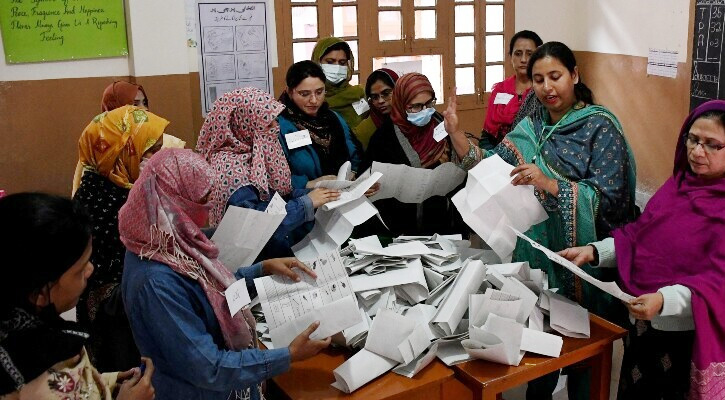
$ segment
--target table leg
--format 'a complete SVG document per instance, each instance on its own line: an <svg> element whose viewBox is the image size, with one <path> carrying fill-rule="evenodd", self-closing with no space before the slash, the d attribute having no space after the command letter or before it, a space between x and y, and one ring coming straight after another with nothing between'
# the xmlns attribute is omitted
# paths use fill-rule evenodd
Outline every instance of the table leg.
<svg viewBox="0 0 725 400"><path fill-rule="evenodd" d="M495 393L492 391L486 391L485 388L482 392L482 396L481 399L484 400L502 400L503 398L502 393Z"/></svg>
<svg viewBox="0 0 725 400"><path fill-rule="evenodd" d="M601 352L590 359L591 364L590 387L590 398L593 400L609 400L610 396L610 387L612 362L613 344L610 342L606 344Z"/></svg>

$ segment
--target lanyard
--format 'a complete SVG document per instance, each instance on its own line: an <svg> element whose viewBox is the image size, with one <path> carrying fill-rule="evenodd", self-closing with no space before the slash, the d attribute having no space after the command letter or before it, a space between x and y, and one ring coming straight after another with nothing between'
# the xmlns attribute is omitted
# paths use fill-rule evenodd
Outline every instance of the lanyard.
<svg viewBox="0 0 725 400"><path fill-rule="evenodd" d="M568 111L562 117L552 128L546 136L543 136L547 126L543 126L539 141L538 140L536 151L533 157L531 162L534 164L544 144L551 136L556 129L562 121L566 119L573 110L573 108Z"/></svg>

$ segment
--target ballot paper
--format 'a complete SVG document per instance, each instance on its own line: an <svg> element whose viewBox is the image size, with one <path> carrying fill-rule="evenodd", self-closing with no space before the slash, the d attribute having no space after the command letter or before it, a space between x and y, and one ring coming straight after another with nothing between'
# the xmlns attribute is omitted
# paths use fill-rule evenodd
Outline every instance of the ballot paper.
<svg viewBox="0 0 725 400"><path fill-rule="evenodd" d="M425 351L414 360L407 364L402 364L394 368L393 372L407 377L412 378L435 359L438 352L439 343L434 343Z"/></svg>
<svg viewBox="0 0 725 400"><path fill-rule="evenodd" d="M233 274L239 267L251 265L257 257L286 216L285 202L280 198L276 201L274 197L268 208L273 207L269 212L263 212L252 209L233 206L228 207L220 223L216 229L211 239L219 249L219 259Z"/></svg>
<svg viewBox="0 0 725 400"><path fill-rule="evenodd" d="M548 215L535 196L533 185L513 186L511 182L512 178L509 173L515 168L503 160L497 154L483 160L475 167L469 171L466 186L453 196L452 200L466 224L490 246L502 260L510 260L512 254L516 244L516 236L507 227L512 226L521 231L526 231L532 226L547 219Z"/></svg>
<svg viewBox="0 0 725 400"><path fill-rule="evenodd" d="M479 327L483 325L490 314L495 314L502 317L516 319L519 315L522 306L523 300L516 296L494 289L487 289L484 294L472 294L469 298L469 326Z"/></svg>
<svg viewBox="0 0 725 400"><path fill-rule="evenodd" d="M381 310L374 319L366 340L365 349L383 357L394 360L399 363L409 364L430 345L430 341L425 334L425 330L423 328L416 330L417 322L415 319L400 315L390 310Z"/></svg>
<svg viewBox="0 0 725 400"><path fill-rule="evenodd" d="M343 346L352 346L364 338L369 330L372 323L371 319L365 311L362 305L359 305L359 310L361 318L361 321L357 324L353 326L342 331L342 335L344 339Z"/></svg>
<svg viewBox="0 0 725 400"><path fill-rule="evenodd" d="M394 198L404 203L420 203L433 196L445 196L464 181L466 173L453 163L443 163L434 169L416 168L401 164L392 164L373 162L371 169L372 173L382 173L380 180L381 188L370 200L375 201L388 198Z"/></svg>
<svg viewBox="0 0 725 400"><path fill-rule="evenodd" d="M445 336L453 334L460 322L468 307L468 295L476 293L486 277L486 268L481 261L472 261L463 267L455 279L450 293L440 305L437 313L432 322L437 332Z"/></svg>
<svg viewBox="0 0 725 400"><path fill-rule="evenodd" d="M254 280L266 321L269 327L271 337L275 347L286 347L301 332L315 321L320 321L320 326L310 337L315 340L327 337L358 324L361 320L356 299L351 284L338 253L333 251L308 264L317 275L316 280L304 273L298 273L301 279L298 283L285 276L267 276Z"/></svg>
<svg viewBox="0 0 725 400"><path fill-rule="evenodd" d="M330 385L346 393L351 393L374 379L390 370L398 364L396 361L380 356L363 348L357 353L334 370L333 373L336 381Z"/></svg>
<svg viewBox="0 0 725 400"><path fill-rule="evenodd" d="M383 175L379 172L376 172L369 175L360 176L348 187L340 189L340 194L338 199L327 203L320 208L326 211L331 210L358 199L364 196L366 191L372 187Z"/></svg>
<svg viewBox="0 0 725 400"><path fill-rule="evenodd" d="M559 357L563 345L563 341L562 337L540 331L527 328L524 328L522 333L521 350L552 357Z"/></svg>
<svg viewBox="0 0 725 400"><path fill-rule="evenodd" d="M590 324L588 311L575 302L565 297L555 293L547 292L549 303L550 327L565 336L577 338L590 338Z"/></svg>
<svg viewBox="0 0 725 400"><path fill-rule="evenodd" d="M526 321L533 310L537 302L539 297L519 280L509 277L504 277L505 281L500 291L516 296L522 300L522 304L517 317L516 316L516 321L523 324Z"/></svg>
<svg viewBox="0 0 725 400"><path fill-rule="evenodd" d="M427 287L422 265L419 259L412 259L406 268L390 270L380 274L372 275L362 275L360 274L354 275L349 278L354 292L361 292L369 290L389 287L406 284L416 284L422 287L427 291Z"/></svg>
<svg viewBox="0 0 725 400"><path fill-rule="evenodd" d="M519 237L528 242L535 248L541 251L552 261L562 266L585 281L605 292L627 303L630 303L636 298L622 291L615 282L603 282L591 276L585 271L568 260L531 239L514 227L511 227L514 233Z"/></svg>
<svg viewBox="0 0 725 400"><path fill-rule="evenodd" d="M318 182L313 186L316 188L321 188L336 189L338 190L347 188L351 186L355 181L349 180L347 179L352 176L351 167L351 161L346 161L339 169L335 180L323 180Z"/></svg>
<svg viewBox="0 0 725 400"><path fill-rule="evenodd" d="M521 350L521 343L524 326L512 319L500 317L492 313L484 324L480 329L473 327L469 329L469 334L470 338L462 341L462 344L470 356L481 359L514 366L518 366L524 354Z"/></svg>
<svg viewBox="0 0 725 400"><path fill-rule="evenodd" d="M411 242L400 244L393 244L385 248L379 247L374 243L367 241L355 241L355 251L360 254L379 255L389 257L412 257L424 254L429 254L433 251L421 242Z"/></svg>

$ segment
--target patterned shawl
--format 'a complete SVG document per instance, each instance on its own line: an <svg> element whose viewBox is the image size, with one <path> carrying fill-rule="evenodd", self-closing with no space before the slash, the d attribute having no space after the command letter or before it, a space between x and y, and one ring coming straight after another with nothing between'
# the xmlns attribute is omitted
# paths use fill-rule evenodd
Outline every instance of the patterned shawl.
<svg viewBox="0 0 725 400"><path fill-rule="evenodd" d="M673 176L655 193L638 220L614 232L617 262L623 290L636 295L655 292L662 287L677 284L687 286L692 292L691 301L695 330L692 358L690 392L690 399L708 399L719 398L725 391L725 296L725 243L725 208L722 203L725 196L725 178L709 180L699 178L691 172L687 158L687 151L684 141L692 125L698 117L711 110L725 111L725 100L708 101L694 110L684 122L677 144Z"/></svg>
<svg viewBox="0 0 725 400"><path fill-rule="evenodd" d="M433 118L425 127L419 127L414 125L407 120L407 115L406 106L414 97L423 92L427 92L434 96L435 94L431 84L426 76L418 73L410 73L402 76L396 83L393 93L391 116L392 121L401 131L406 137L419 156L421 161L421 166L425 168L437 162L445 152L447 141L436 142L433 136L433 132L437 123Z"/></svg>
<svg viewBox="0 0 725 400"><path fill-rule="evenodd" d="M222 219L228 199L239 188L251 184L257 189L263 199L269 200L275 191L284 196L292 191L290 169L279 140L279 125L275 118L284 110L284 106L267 93L255 88L243 88L227 93L215 101L202 127L196 148L216 170L217 183L212 190L209 201L211 205L210 225L216 226Z"/></svg>
<svg viewBox="0 0 725 400"><path fill-rule="evenodd" d="M206 295L219 322L226 345L229 349L238 350L254 346L253 334L255 322L250 310L246 309L232 317L229 312L224 291L237 280L228 269L217 259L219 251L215 244L203 234L200 227L206 223L210 207L204 200L215 185L216 173L202 157L187 149L163 149L149 160L137 182L131 190L128 200L119 213L119 229L121 240L128 249L141 257L151 259L167 265L176 272L199 283Z"/></svg>
<svg viewBox="0 0 725 400"><path fill-rule="evenodd" d="M100 114L93 119L84 130L79 140L79 160L84 169L91 170L108 179L118 186L124 188L131 188L134 181L138 178L141 159L144 153L156 143L170 122L149 112L133 106L122 106L111 111Z"/></svg>
<svg viewBox="0 0 725 400"><path fill-rule="evenodd" d="M133 105L138 91L140 90L148 100L148 98L145 91L142 86L123 81L116 81L110 85L104 90L102 98L102 111L110 111L125 105Z"/></svg>

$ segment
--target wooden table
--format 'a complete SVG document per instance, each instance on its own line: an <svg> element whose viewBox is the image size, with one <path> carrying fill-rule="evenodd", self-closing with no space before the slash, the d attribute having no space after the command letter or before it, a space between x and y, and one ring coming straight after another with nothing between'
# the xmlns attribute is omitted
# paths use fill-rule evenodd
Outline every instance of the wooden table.
<svg viewBox="0 0 725 400"><path fill-rule="evenodd" d="M472 390L474 399L491 400L499 398L501 393L509 389L520 385L549 373L585 360L592 367L591 376L591 399L609 400L613 341L626 336L626 330L597 316L590 314L591 327L589 339L580 339L564 337L561 355L557 358L540 356L529 353L525 356L518 367L514 367L480 360L475 360L453 366L456 377Z"/></svg>

